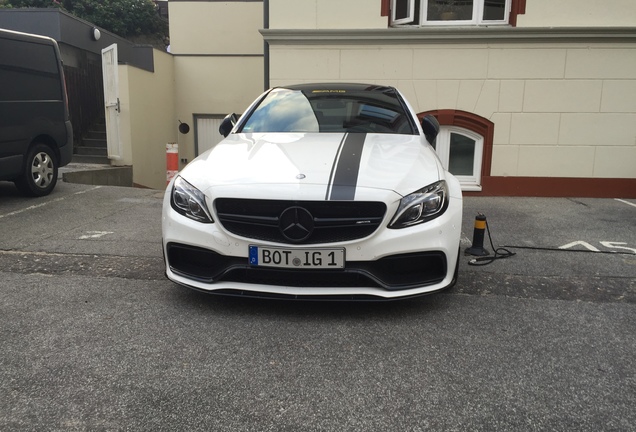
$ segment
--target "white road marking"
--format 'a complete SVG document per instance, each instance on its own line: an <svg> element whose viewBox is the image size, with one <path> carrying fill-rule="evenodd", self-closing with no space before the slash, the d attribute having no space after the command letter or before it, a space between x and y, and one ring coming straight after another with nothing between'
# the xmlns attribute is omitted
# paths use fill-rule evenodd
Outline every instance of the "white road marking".
<svg viewBox="0 0 636 432"><path fill-rule="evenodd" d="M619 246L621 245L625 245L628 243L622 242L617 242L601 241L600 243L604 246L608 248L611 248L628 250L636 254L636 249L623 246Z"/></svg>
<svg viewBox="0 0 636 432"><path fill-rule="evenodd" d="M628 244L624 242L610 241L599 241L600 244L606 248L611 249L620 249L629 251L636 254L636 249L629 247L623 246ZM575 241L559 247L558 249L569 249L575 246L582 246L589 250L593 252L601 252L600 250L588 243L584 241ZM609 251L614 253L618 253L619 251ZM624 254L626 252L620 252Z"/></svg>
<svg viewBox="0 0 636 432"><path fill-rule="evenodd" d="M99 231L88 231L86 235L83 235L78 238L81 239L93 239L102 237L109 234L113 234L115 232Z"/></svg>
<svg viewBox="0 0 636 432"><path fill-rule="evenodd" d="M67 197L68 196L57 198L53 200L43 203L36 205L30 206L23 209L12 212L2 215L0 215L0 219L7 217L16 215L31 210L35 209L57 202L65 200ZM75 195L83 194L100 188L101 186L97 186L87 190L77 192L72 195Z"/></svg>
<svg viewBox="0 0 636 432"><path fill-rule="evenodd" d="M631 206L636 207L636 204L620 199L615 199L615 200L626 204Z"/></svg>
<svg viewBox="0 0 636 432"><path fill-rule="evenodd" d="M576 241L559 247L559 249L568 249L575 246L579 245L584 247L594 252L599 252L601 251L590 244L584 241Z"/></svg>

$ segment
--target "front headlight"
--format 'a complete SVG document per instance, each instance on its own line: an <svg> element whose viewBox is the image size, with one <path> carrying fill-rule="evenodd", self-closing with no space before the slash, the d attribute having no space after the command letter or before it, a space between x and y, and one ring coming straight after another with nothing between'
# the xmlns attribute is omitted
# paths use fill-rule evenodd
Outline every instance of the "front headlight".
<svg viewBox="0 0 636 432"><path fill-rule="evenodd" d="M396 213L388 227L395 229L404 228L431 220L441 215L445 211L448 206L448 190L446 182L442 180L421 189L402 198L398 209Z"/></svg>
<svg viewBox="0 0 636 432"><path fill-rule="evenodd" d="M171 207L177 212L187 217L202 223L213 223L213 219L206 204L205 195L199 190L190 184L178 175L174 182L171 194Z"/></svg>

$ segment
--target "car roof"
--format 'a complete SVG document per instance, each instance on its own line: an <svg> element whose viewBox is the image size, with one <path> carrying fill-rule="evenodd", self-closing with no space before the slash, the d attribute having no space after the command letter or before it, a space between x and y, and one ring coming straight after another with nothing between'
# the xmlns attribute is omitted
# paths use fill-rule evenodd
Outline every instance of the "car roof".
<svg viewBox="0 0 636 432"><path fill-rule="evenodd" d="M326 91L351 91L366 92L364 91L373 92L384 93L388 91L395 91L394 87L357 83L312 83L308 84L298 84L287 86L281 86L279 87L292 90L307 91L323 90Z"/></svg>

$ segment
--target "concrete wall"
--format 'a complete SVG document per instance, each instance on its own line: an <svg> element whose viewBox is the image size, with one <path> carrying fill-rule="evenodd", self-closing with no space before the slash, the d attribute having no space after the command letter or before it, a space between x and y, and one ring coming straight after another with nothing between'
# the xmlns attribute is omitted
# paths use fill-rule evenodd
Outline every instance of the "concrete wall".
<svg viewBox="0 0 636 432"><path fill-rule="evenodd" d="M303 82L342 81L364 82L393 85L401 89L418 112L439 109L457 109L475 113L496 123L491 174L497 176L636 178L636 43L547 42L504 43L406 44L378 45L378 41L367 44L359 41L351 45L337 44L286 45L282 42L272 43L271 50L271 86Z"/></svg>
<svg viewBox="0 0 636 432"><path fill-rule="evenodd" d="M118 66L120 99L120 137L122 141L123 159L115 164L133 166L133 183L140 186L158 189L166 188L166 142L176 142L178 124L176 120L174 89L175 80L173 59L170 54L155 50L154 55L154 73L131 66L123 65Z"/></svg>

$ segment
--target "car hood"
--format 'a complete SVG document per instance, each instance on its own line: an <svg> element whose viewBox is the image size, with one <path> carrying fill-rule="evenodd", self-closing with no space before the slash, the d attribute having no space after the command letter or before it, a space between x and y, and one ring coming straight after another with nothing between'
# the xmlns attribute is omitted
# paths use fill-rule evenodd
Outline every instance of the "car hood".
<svg viewBox="0 0 636 432"><path fill-rule="evenodd" d="M422 137L414 135L344 133L260 133L256 134L233 134L191 162L181 173L186 180L207 194L222 196L224 190L244 196L267 196L274 199L277 194L288 195L281 198L291 198L290 194L302 199L361 199L366 191L380 189L397 193L402 196L413 192L440 179L442 168L434 151Z"/></svg>

